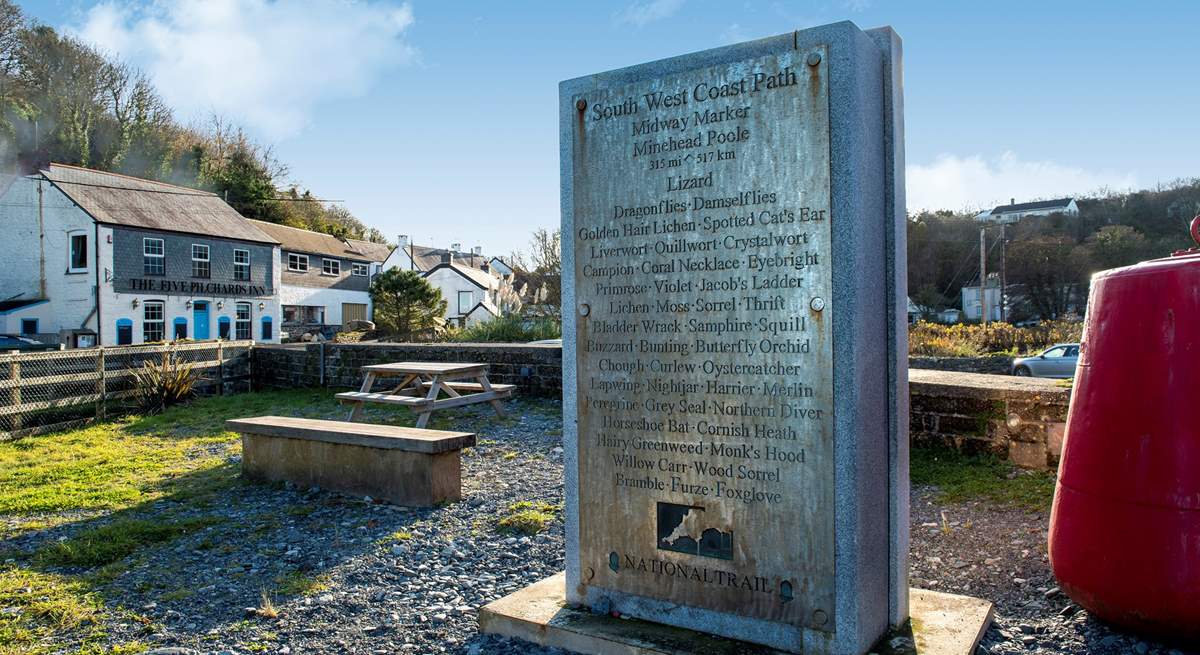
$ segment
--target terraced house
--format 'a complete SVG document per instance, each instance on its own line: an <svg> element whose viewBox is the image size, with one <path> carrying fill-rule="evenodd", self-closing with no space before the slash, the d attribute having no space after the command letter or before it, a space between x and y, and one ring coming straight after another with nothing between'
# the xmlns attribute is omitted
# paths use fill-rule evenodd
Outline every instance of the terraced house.
<svg viewBox="0 0 1200 655"><path fill-rule="evenodd" d="M6 256L0 270L0 334L22 334L71 347L149 343L179 339L252 339L268 342L279 341L280 244L211 193L152 181L53 163L34 174L0 180L0 219Z"/></svg>
<svg viewBox="0 0 1200 655"><path fill-rule="evenodd" d="M379 271L393 249L387 245L352 239L341 239L327 234L265 222L250 220L251 224L281 244L281 259L282 269L280 295L284 328L293 339L306 332L320 332L328 336L356 320L373 320L373 307L369 293L370 281Z"/></svg>

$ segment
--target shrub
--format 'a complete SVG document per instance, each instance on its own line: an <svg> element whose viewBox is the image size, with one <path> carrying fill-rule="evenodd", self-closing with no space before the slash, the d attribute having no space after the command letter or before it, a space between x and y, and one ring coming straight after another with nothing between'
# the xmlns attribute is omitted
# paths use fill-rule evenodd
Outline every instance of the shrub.
<svg viewBox="0 0 1200 655"><path fill-rule="evenodd" d="M179 362L173 350L164 353L160 361L146 361L140 369L133 370L135 400L140 410L147 413L157 413L169 406L188 400L196 394L196 386L203 379L200 371L189 364Z"/></svg>
<svg viewBox="0 0 1200 655"><path fill-rule="evenodd" d="M909 328L909 355L917 355L945 357L967 357L989 355L1001 355L1014 356L1039 351L1055 343L1080 341L1082 323L1071 321L1045 321L1036 326L1019 327L1006 323L944 325L926 322L919 322Z"/></svg>
<svg viewBox="0 0 1200 655"><path fill-rule="evenodd" d="M485 342L516 343L561 338L561 322L552 318L529 318L514 314L499 317L458 330L451 334L450 340L456 342Z"/></svg>

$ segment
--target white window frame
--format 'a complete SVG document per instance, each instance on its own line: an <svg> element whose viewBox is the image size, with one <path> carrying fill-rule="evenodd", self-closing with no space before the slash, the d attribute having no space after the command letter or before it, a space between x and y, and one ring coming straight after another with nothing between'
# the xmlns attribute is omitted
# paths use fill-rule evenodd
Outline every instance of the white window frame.
<svg viewBox="0 0 1200 655"><path fill-rule="evenodd" d="M166 337L165 326L165 302L161 300L147 300L142 303L143 309L143 343L152 343L165 341ZM156 338L151 338L149 326L156 326L158 333ZM158 318L150 318L150 311L153 307L158 309Z"/></svg>
<svg viewBox="0 0 1200 655"><path fill-rule="evenodd" d="M80 231L68 232L68 273L84 273L88 271L88 264L90 260L88 254L88 236L86 232ZM79 267L75 266L75 256L74 243L77 238L82 238L83 242L83 266Z"/></svg>
<svg viewBox="0 0 1200 655"><path fill-rule="evenodd" d="M143 237L143 274L149 276L160 276L165 275L165 242L163 238ZM152 260L157 260L158 272L151 272L148 267ZM156 243L158 244L157 252L154 252L150 245Z"/></svg>
<svg viewBox="0 0 1200 655"><path fill-rule="evenodd" d="M234 330L234 340L247 340L252 338L251 333L253 319L251 302L237 302L235 305ZM242 318L242 312L244 308L246 318Z"/></svg>
<svg viewBox="0 0 1200 655"><path fill-rule="evenodd" d="M361 263L352 263L352 275L357 276L362 276L364 277L369 276L369 265Z"/></svg>
<svg viewBox="0 0 1200 655"><path fill-rule="evenodd" d="M340 275L341 268L340 267L341 261L337 259L322 258L322 275L335 277Z"/></svg>
<svg viewBox="0 0 1200 655"><path fill-rule="evenodd" d="M197 278L211 278L210 247L204 244L191 244L192 277ZM197 265L203 263L204 275L198 275ZM198 257L198 249L202 249L203 257Z"/></svg>
<svg viewBox="0 0 1200 655"><path fill-rule="evenodd" d="M458 299L458 313L461 315L466 315L475 306L474 295L473 291L469 290L464 291L460 290L457 295ZM465 309L464 308L463 300L464 294L469 298L469 302Z"/></svg>
<svg viewBox="0 0 1200 655"><path fill-rule="evenodd" d="M235 281L250 281L250 251L247 249L235 249L233 251L233 275ZM244 255L244 261L239 261L239 255Z"/></svg>
<svg viewBox="0 0 1200 655"><path fill-rule="evenodd" d="M309 259L307 255L295 253L288 253L287 271L295 272L307 272L309 269Z"/></svg>

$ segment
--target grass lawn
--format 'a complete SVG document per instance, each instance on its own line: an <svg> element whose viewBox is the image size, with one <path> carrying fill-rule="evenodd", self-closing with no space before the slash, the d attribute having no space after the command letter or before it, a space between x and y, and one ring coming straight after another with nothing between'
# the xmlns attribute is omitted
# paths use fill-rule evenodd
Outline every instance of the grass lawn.
<svg viewBox="0 0 1200 655"><path fill-rule="evenodd" d="M202 399L151 417L133 416L84 428L0 443L0 568L0 655L35 654L58 651L68 639L82 653L137 653L145 647L131 642L115 650L102 648L101 615L122 611L106 607L101 600L104 582L120 572L125 560L144 548L165 544L189 532L219 523L218 517L199 515L217 493L239 484L239 467L229 458L240 455L240 438L222 427L227 418L272 414L318 417L338 417L343 411L329 390L289 390ZM87 524L30 552L13 550L10 545L19 536L61 528L70 529L74 523ZM412 422L407 413L391 412L391 416L370 418L377 422ZM154 502L169 498L171 510L155 511Z"/></svg>

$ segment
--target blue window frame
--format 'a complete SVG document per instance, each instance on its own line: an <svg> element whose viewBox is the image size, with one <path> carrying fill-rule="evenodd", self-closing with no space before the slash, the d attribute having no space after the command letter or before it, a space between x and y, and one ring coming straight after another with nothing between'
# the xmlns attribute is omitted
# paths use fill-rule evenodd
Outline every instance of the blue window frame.
<svg viewBox="0 0 1200 655"><path fill-rule="evenodd" d="M173 340L183 340L188 338L187 323L187 319L182 317L176 317L173 322Z"/></svg>
<svg viewBox="0 0 1200 655"><path fill-rule="evenodd" d="M273 338L273 327L272 318L269 316L263 316L261 322L261 337L264 342Z"/></svg>
<svg viewBox="0 0 1200 655"><path fill-rule="evenodd" d="M25 319L21 319L20 332L23 335L33 335L38 333L38 329L39 323L37 318L27 318Z"/></svg>
<svg viewBox="0 0 1200 655"><path fill-rule="evenodd" d="M221 316L218 320L218 338L224 340L229 340L231 331L231 319L227 316Z"/></svg>

